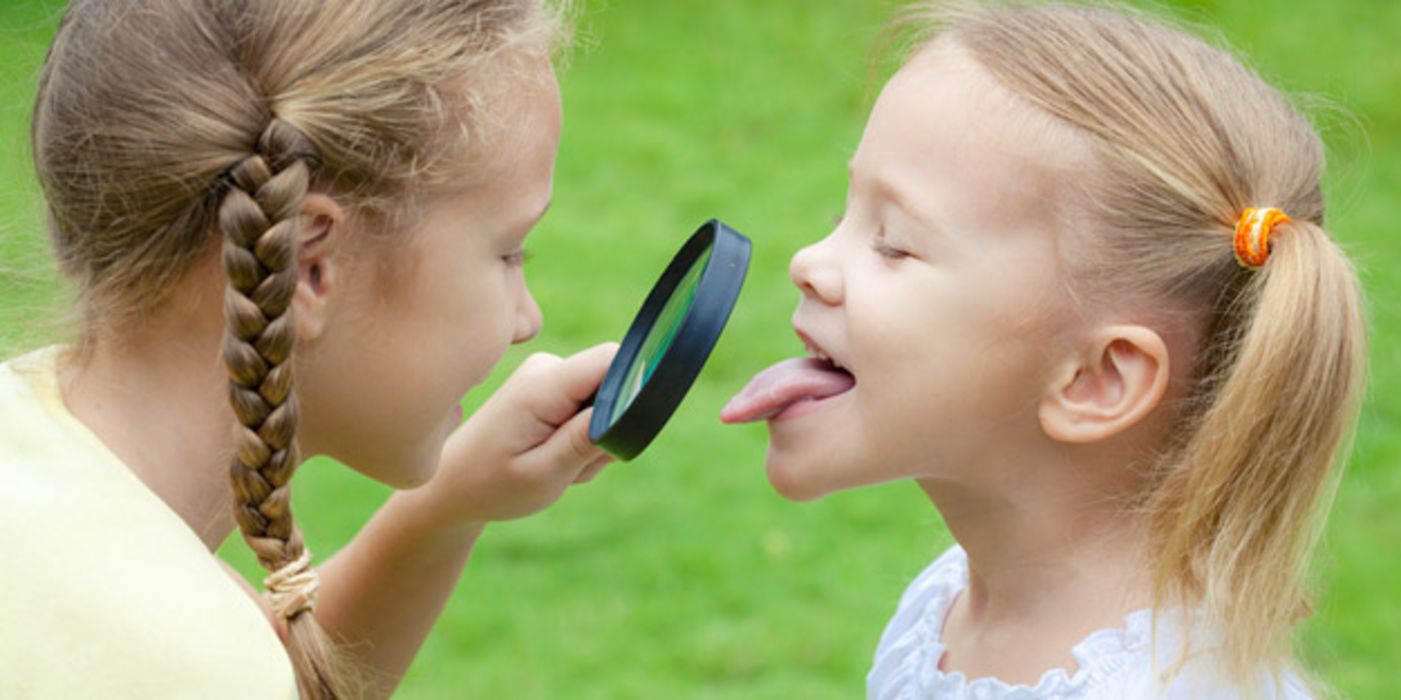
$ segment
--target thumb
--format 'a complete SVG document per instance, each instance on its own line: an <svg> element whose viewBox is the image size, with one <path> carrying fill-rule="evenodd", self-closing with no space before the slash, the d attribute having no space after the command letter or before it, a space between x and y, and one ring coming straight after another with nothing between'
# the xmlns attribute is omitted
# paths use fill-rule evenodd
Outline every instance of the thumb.
<svg viewBox="0 0 1401 700"><path fill-rule="evenodd" d="M593 414L593 409L589 408L578 413L564 423L543 443L529 453L529 459L540 462L543 469L552 473L565 474L572 478L605 454L602 449L591 442L588 436L588 427Z"/></svg>
<svg viewBox="0 0 1401 700"><path fill-rule="evenodd" d="M609 342L595 346L563 359L549 368L540 379L558 390L544 393L535 407L536 417L552 426L561 426L578 414L580 406L590 399L597 391L609 366L618 349L618 344Z"/></svg>

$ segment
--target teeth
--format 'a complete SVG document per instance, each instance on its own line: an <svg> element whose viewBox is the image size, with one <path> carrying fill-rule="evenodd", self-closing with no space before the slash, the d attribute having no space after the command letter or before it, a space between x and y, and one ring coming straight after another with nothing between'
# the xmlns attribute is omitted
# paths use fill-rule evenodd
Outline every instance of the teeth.
<svg viewBox="0 0 1401 700"><path fill-rule="evenodd" d="M841 364L836 361L821 350L810 345L807 345L808 352L817 359L823 362L830 364L839 369L844 369Z"/></svg>

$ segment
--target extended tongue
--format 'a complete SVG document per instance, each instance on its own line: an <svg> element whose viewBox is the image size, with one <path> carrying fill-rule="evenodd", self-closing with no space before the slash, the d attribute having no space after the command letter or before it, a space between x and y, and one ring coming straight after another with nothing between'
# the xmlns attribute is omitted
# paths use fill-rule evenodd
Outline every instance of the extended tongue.
<svg viewBox="0 0 1401 700"><path fill-rule="evenodd" d="M820 400L845 392L854 385L855 379L848 373L833 369L830 365L811 358L798 358L781 362L765 370L753 378L747 386L721 410L721 420L726 423L741 423L765 419L774 416L795 403L805 399Z"/></svg>

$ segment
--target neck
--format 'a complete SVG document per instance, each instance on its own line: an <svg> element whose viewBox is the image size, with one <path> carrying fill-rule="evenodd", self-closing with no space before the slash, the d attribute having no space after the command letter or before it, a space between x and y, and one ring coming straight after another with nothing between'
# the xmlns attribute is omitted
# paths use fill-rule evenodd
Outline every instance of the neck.
<svg viewBox="0 0 1401 700"><path fill-rule="evenodd" d="M1123 463L1087 464L1092 458L1081 455L1063 460L1014 462L1033 465L994 484L969 484L938 480L921 480L921 485L941 513L949 529L968 554L969 584L960 603L968 623L976 627L1009 625L1021 627L1051 618L1065 618L1067 611L1082 611L1089 630L1105 626L1118 626L1124 614L1149 604L1147 580L1142 563L1142 534L1125 510L1124 497L1131 487L1120 479L1091 477L1127 473Z"/></svg>
<svg viewBox="0 0 1401 700"><path fill-rule="evenodd" d="M165 312L119 337L103 337L92 343L92 351L69 366L60 367L60 384L68 409L86 426L196 533L211 552L219 546L234 527L231 486L228 481L228 461L233 453L233 414L227 402L227 374L221 359L222 315L216 308L185 308Z"/></svg>

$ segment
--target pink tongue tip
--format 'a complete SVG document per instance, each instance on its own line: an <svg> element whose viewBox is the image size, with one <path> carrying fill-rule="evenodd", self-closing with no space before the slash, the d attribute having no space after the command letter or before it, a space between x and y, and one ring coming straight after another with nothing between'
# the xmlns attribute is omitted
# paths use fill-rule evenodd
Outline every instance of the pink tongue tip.
<svg viewBox="0 0 1401 700"><path fill-rule="evenodd" d="M828 365L811 358L797 358L781 362L756 375L745 388L722 409L720 419L726 423L743 423L770 418L801 400L820 400L848 391L856 382L849 373L833 369Z"/></svg>

